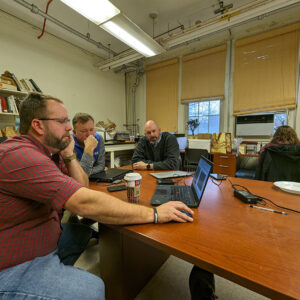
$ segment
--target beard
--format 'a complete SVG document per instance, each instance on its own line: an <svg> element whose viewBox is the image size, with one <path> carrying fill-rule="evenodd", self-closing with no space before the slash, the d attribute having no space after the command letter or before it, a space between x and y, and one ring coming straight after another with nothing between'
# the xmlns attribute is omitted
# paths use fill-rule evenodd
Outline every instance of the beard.
<svg viewBox="0 0 300 300"><path fill-rule="evenodd" d="M64 138L69 137L69 133L64 135L60 138L57 137L52 133L48 130L47 135L46 133L44 143L49 147L61 150L63 150L69 145L70 141L70 138L66 139Z"/></svg>
<svg viewBox="0 0 300 300"><path fill-rule="evenodd" d="M155 143L156 142L158 138L156 137L151 137L150 140L151 143Z"/></svg>

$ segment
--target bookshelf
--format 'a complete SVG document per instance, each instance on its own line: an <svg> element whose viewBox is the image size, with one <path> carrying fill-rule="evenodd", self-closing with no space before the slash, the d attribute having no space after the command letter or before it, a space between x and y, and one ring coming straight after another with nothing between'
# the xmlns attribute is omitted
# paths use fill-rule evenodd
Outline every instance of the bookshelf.
<svg viewBox="0 0 300 300"><path fill-rule="evenodd" d="M19 91L11 90L0 88L0 95L3 96L8 96L12 95L20 97L24 97L28 95L29 92L25 91Z"/></svg>
<svg viewBox="0 0 300 300"><path fill-rule="evenodd" d="M1 89L0 87L0 96L6 97L13 96L20 97L24 97L28 95L28 92L22 91L17 91L5 89ZM1 110L0 115L1 116L9 116L16 117L20 114L16 113L8 112L2 112ZM1 119L0 121L1 123Z"/></svg>
<svg viewBox="0 0 300 300"><path fill-rule="evenodd" d="M2 128L9 126L15 126L17 119L19 116L19 109L21 101L28 95L32 92L42 94L42 92L33 79L29 79L25 78L19 80L14 74L8 71L4 71L4 73L0 77L0 130L3 131ZM1 132L5 135L7 133ZM5 129L9 131L9 128Z"/></svg>
<svg viewBox="0 0 300 300"><path fill-rule="evenodd" d="M4 112L0 111L0 129L1 129L7 126L15 126L16 120L16 119L19 115L18 113L6 112ZM11 96L15 96L21 98L25 97L29 94L28 93L27 91L17 91L0 88L0 96L7 97Z"/></svg>

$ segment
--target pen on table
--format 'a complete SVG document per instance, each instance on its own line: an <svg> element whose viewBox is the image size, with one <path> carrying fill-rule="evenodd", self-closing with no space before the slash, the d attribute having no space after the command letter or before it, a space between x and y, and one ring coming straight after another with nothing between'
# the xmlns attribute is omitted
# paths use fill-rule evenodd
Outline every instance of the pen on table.
<svg viewBox="0 0 300 300"><path fill-rule="evenodd" d="M280 211L268 208L256 206L254 205L249 205L250 207L259 209L268 211L281 214L287 215L287 213L283 211Z"/></svg>

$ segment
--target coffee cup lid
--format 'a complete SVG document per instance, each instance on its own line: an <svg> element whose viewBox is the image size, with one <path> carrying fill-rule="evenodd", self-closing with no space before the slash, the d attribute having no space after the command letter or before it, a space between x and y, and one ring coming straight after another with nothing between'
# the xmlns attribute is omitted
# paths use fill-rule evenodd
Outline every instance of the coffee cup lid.
<svg viewBox="0 0 300 300"><path fill-rule="evenodd" d="M129 181L139 180L143 177L138 173L132 172L134 173L128 173L125 175L124 180Z"/></svg>

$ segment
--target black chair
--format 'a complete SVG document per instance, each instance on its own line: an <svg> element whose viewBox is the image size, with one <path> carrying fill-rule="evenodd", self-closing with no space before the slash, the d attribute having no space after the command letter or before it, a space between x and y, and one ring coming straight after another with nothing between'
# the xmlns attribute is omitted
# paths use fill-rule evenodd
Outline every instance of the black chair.
<svg viewBox="0 0 300 300"><path fill-rule="evenodd" d="M201 156L203 156L206 158L210 157L209 156L208 151L205 149L191 149L187 148L185 149L184 162L184 170L189 171L195 171L197 168L197 166Z"/></svg>
<svg viewBox="0 0 300 300"><path fill-rule="evenodd" d="M300 145L280 145L276 146L271 146L266 148L260 157L258 167L256 171L256 179L260 180L269 181L291 181L300 182Z"/></svg>
<svg viewBox="0 0 300 300"><path fill-rule="evenodd" d="M258 157L240 156L238 156L237 159L237 170L235 174L235 177L249 179L255 179L256 177L256 171L258 164Z"/></svg>

